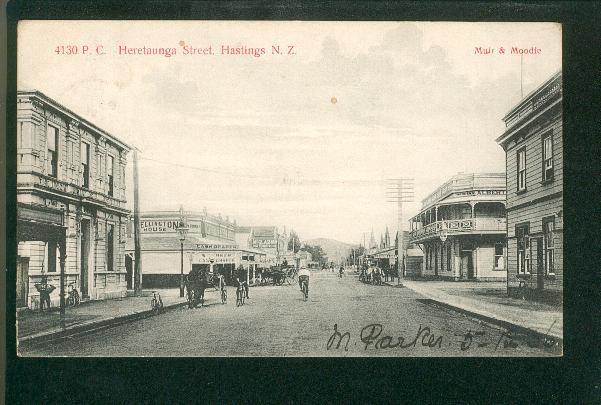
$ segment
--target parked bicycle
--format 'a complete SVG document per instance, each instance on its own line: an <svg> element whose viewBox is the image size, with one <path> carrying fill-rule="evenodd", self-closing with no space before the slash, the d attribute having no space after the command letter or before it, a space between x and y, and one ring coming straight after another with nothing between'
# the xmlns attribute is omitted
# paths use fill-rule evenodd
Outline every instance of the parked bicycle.
<svg viewBox="0 0 601 405"><path fill-rule="evenodd" d="M225 284L224 276L222 275L220 275L218 276L219 280L219 287L221 299L222 304L226 304L227 300L227 290Z"/></svg>
<svg viewBox="0 0 601 405"><path fill-rule="evenodd" d="M80 304L81 300L80 301L80 296L77 289L75 287L75 283L71 283L67 286L69 286L68 295L66 303L67 306L76 306Z"/></svg>
<svg viewBox="0 0 601 405"><path fill-rule="evenodd" d="M151 300L151 308L154 314L158 314L162 311L163 307L163 303L160 294L155 291L153 291L153 297Z"/></svg>

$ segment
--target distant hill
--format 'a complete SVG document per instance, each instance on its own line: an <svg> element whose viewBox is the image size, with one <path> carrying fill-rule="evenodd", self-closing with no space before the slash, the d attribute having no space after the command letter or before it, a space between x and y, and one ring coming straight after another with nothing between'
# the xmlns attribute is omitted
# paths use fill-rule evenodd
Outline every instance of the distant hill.
<svg viewBox="0 0 601 405"><path fill-rule="evenodd" d="M332 239L324 238L316 238L314 239L306 240L302 242L309 245L317 245L321 246L321 247L328 257L328 261L339 262L342 257L347 257L353 247L357 249L358 245L354 245Z"/></svg>

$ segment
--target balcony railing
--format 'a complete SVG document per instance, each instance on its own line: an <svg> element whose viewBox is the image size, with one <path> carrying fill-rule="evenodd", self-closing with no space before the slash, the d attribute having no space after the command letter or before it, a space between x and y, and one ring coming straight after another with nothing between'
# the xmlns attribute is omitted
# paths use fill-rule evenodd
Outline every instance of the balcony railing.
<svg viewBox="0 0 601 405"><path fill-rule="evenodd" d="M540 88L531 96L504 118L505 123L507 128L511 127L514 125L524 117L534 111L538 110L550 101L560 97L562 93L562 80L561 76L558 76L547 83Z"/></svg>
<svg viewBox="0 0 601 405"><path fill-rule="evenodd" d="M506 218L470 218L468 219L445 220L432 223L422 228L410 232L410 238L411 242L417 242L431 238L437 237L445 231L448 236L467 234L492 233L506 233Z"/></svg>
<svg viewBox="0 0 601 405"><path fill-rule="evenodd" d="M96 190L84 188L76 185L37 173L32 172L28 173L18 174L17 181L18 184L24 180L25 184L32 182L34 186L40 187L90 200L106 205L114 207L123 208L125 205L125 201L107 195Z"/></svg>

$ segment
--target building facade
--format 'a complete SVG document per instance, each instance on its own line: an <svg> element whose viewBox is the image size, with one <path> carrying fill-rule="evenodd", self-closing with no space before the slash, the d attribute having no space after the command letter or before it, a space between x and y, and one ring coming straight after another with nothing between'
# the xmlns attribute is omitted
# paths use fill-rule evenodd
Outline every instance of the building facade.
<svg viewBox="0 0 601 405"><path fill-rule="evenodd" d="M457 174L423 200L421 212L410 220L410 243L420 246L424 254L421 273L413 275L419 277L459 280L499 281L506 280L505 256L506 252L505 185L505 173L482 173L478 174Z"/></svg>
<svg viewBox="0 0 601 405"><path fill-rule="evenodd" d="M36 289L43 277L56 288L51 295L51 305L58 305L60 298L61 273L64 273L63 285L76 287L84 299L100 299L124 296L126 291L126 275L124 259L125 233L128 212L126 208L125 179L126 156L131 147L38 91L17 91L17 232L18 236L17 291L17 306L36 308L39 304L39 294ZM60 237L47 237L61 227Z"/></svg>
<svg viewBox="0 0 601 405"><path fill-rule="evenodd" d="M510 293L521 284L540 293L563 293L563 171L562 106L562 73L558 72L526 97L503 118L507 130L496 140L506 153L507 191L508 288Z"/></svg>
<svg viewBox="0 0 601 405"><path fill-rule="evenodd" d="M227 284L234 284L235 270L241 265L248 270L248 280L251 284L257 276L257 270L265 260L266 253L249 245L249 239L245 232L236 233L238 229L247 229L236 226L235 222L221 216L209 214L206 210L200 211L148 211L140 214L140 236L142 279L142 288L179 288L181 276L182 244L183 242L183 272L185 276L193 269L206 270L212 273L224 274ZM128 233L126 262L128 288L132 288L134 261L134 247L133 228ZM188 229L185 238L182 243L178 230L182 221Z"/></svg>

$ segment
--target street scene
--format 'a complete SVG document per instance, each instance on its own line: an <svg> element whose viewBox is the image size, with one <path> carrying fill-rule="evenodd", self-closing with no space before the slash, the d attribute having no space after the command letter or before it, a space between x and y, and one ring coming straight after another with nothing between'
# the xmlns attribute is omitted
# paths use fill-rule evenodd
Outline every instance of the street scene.
<svg viewBox="0 0 601 405"><path fill-rule="evenodd" d="M18 355L25 357L79 356L88 357L364 357L546 357L563 356L563 152L561 26L553 23L407 23L163 22L79 21L76 25L51 21L26 21L19 24L16 142L17 148L17 245L15 266Z"/></svg>
<svg viewBox="0 0 601 405"><path fill-rule="evenodd" d="M208 292L205 307L191 310L182 305L165 314L70 338L42 343L27 349L30 355L102 356L108 352L115 356L263 356L536 356L556 355L561 352L550 334L548 338L530 335L511 328L505 328L471 317L429 300L410 289L359 283L357 275L346 275L341 278L328 271L319 271L311 276L309 300L304 301L297 284L252 288L244 306L236 307L234 301L222 304L216 291Z"/></svg>

